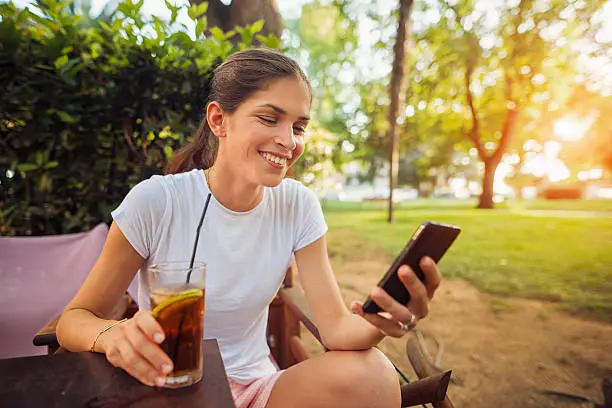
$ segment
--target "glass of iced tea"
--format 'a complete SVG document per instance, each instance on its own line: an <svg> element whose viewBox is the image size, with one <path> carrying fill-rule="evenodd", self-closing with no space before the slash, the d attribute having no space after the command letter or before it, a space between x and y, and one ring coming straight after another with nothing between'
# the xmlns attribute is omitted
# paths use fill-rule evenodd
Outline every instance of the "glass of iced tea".
<svg viewBox="0 0 612 408"><path fill-rule="evenodd" d="M149 295L152 313L163 329L165 334L165 340L160 346L173 361L174 369L166 378L166 387L175 388L187 386L199 382L202 377L202 350L204 315L204 305L206 270L206 265L202 263L195 263L190 267L190 262L172 262L152 265L147 268L147 273L149 284Z"/></svg>

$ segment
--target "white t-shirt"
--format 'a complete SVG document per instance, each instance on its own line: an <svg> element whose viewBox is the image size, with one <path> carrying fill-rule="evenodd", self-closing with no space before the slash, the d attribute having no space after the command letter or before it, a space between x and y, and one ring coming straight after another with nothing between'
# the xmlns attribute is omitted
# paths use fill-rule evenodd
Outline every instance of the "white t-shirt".
<svg viewBox="0 0 612 408"><path fill-rule="evenodd" d="M328 229L319 203L313 192L294 179L284 179L279 186L264 189L263 199L255 208L247 212L235 212L224 207L212 196L201 230L195 262L205 262L207 266L204 329L204 338L217 338L228 376L241 383L246 383L277 371L269 358L269 350L266 340L268 307L281 285L293 252L309 245L324 235ZM193 170L182 174L151 177L135 186L112 214L114 221L138 253L147 260L143 269L150 264L190 260L198 224L209 190L203 170ZM150 310L147 293L148 283L142 269L139 273L139 305L141 309Z"/></svg>

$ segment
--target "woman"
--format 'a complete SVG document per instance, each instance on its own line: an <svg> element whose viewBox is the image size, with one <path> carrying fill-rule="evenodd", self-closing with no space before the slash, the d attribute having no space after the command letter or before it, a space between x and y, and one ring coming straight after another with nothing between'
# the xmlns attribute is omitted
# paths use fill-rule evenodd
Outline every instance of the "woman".
<svg viewBox="0 0 612 408"><path fill-rule="evenodd" d="M416 317L425 317L429 302L441 279L435 263L424 258L425 285L405 266L400 269L400 276L413 298L407 306L397 303L383 291L374 287L370 296L388 313L384 315L363 315L360 302L354 302L349 313L343 302L328 259L325 236L327 229L319 203L313 193L298 182L283 177L304 151L304 133L309 121L311 90L306 76L293 60L277 52L254 48L234 54L215 70L203 120L191 143L170 160L167 176L155 176L136 185L112 214L114 220L102 253L84 284L63 313L56 332L62 347L74 351L90 350L105 354L110 363L122 368L146 385L162 384L172 368L171 360L157 345L163 341L163 331L149 311L148 299L142 289L139 298L140 311L132 318L99 335L109 325L112 309L140 269L141 285L146 285L142 272L148 264L189 259L195 229L207 194L213 195L201 232L196 259L207 264L205 337L218 340L237 407L399 407L400 399L399 383L392 364L374 346L386 335L401 337L412 327ZM270 361L265 335L268 305L280 286L293 252L297 263L301 283L328 352L278 373Z"/></svg>

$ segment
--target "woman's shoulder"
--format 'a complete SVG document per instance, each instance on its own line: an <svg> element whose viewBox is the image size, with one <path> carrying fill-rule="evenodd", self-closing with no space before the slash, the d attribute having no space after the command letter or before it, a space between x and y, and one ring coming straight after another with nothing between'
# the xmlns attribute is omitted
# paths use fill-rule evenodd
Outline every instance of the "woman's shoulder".
<svg viewBox="0 0 612 408"><path fill-rule="evenodd" d="M183 197L198 192L201 187L199 176L199 171L194 170L189 172L169 175L154 175L139 182L131 188L126 198L130 201L147 203L151 205L154 203L160 204L177 197Z"/></svg>
<svg viewBox="0 0 612 408"><path fill-rule="evenodd" d="M289 196L297 196L301 195L310 190L301 182L295 179L286 177L288 178L284 178L278 186L274 187L274 189L284 195Z"/></svg>
<svg viewBox="0 0 612 408"><path fill-rule="evenodd" d="M305 202L310 202L314 199L316 201L316 197L315 193L301 182L295 179L289 178L284 178L280 184L273 188L278 198L286 203L297 204Z"/></svg>
<svg viewBox="0 0 612 408"><path fill-rule="evenodd" d="M149 188L154 189L163 190L170 193L178 192L177 190L184 192L189 189L193 189L200 188L203 181L203 177L202 171L198 169L195 169L190 171L176 174L158 175L154 175L140 183L149 186Z"/></svg>

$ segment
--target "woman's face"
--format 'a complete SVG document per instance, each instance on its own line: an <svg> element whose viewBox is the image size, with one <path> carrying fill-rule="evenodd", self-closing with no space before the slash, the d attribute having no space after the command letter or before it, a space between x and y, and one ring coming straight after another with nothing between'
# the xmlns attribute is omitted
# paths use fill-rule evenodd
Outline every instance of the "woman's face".
<svg viewBox="0 0 612 408"><path fill-rule="evenodd" d="M304 134L309 121L310 95L304 82L296 78L284 78L275 81L243 102L234 113L223 115L224 135L220 138L219 155L224 155L223 159L237 170L237 174L254 184L269 186L276 186L281 182L289 167L300 157L304 150Z"/></svg>

